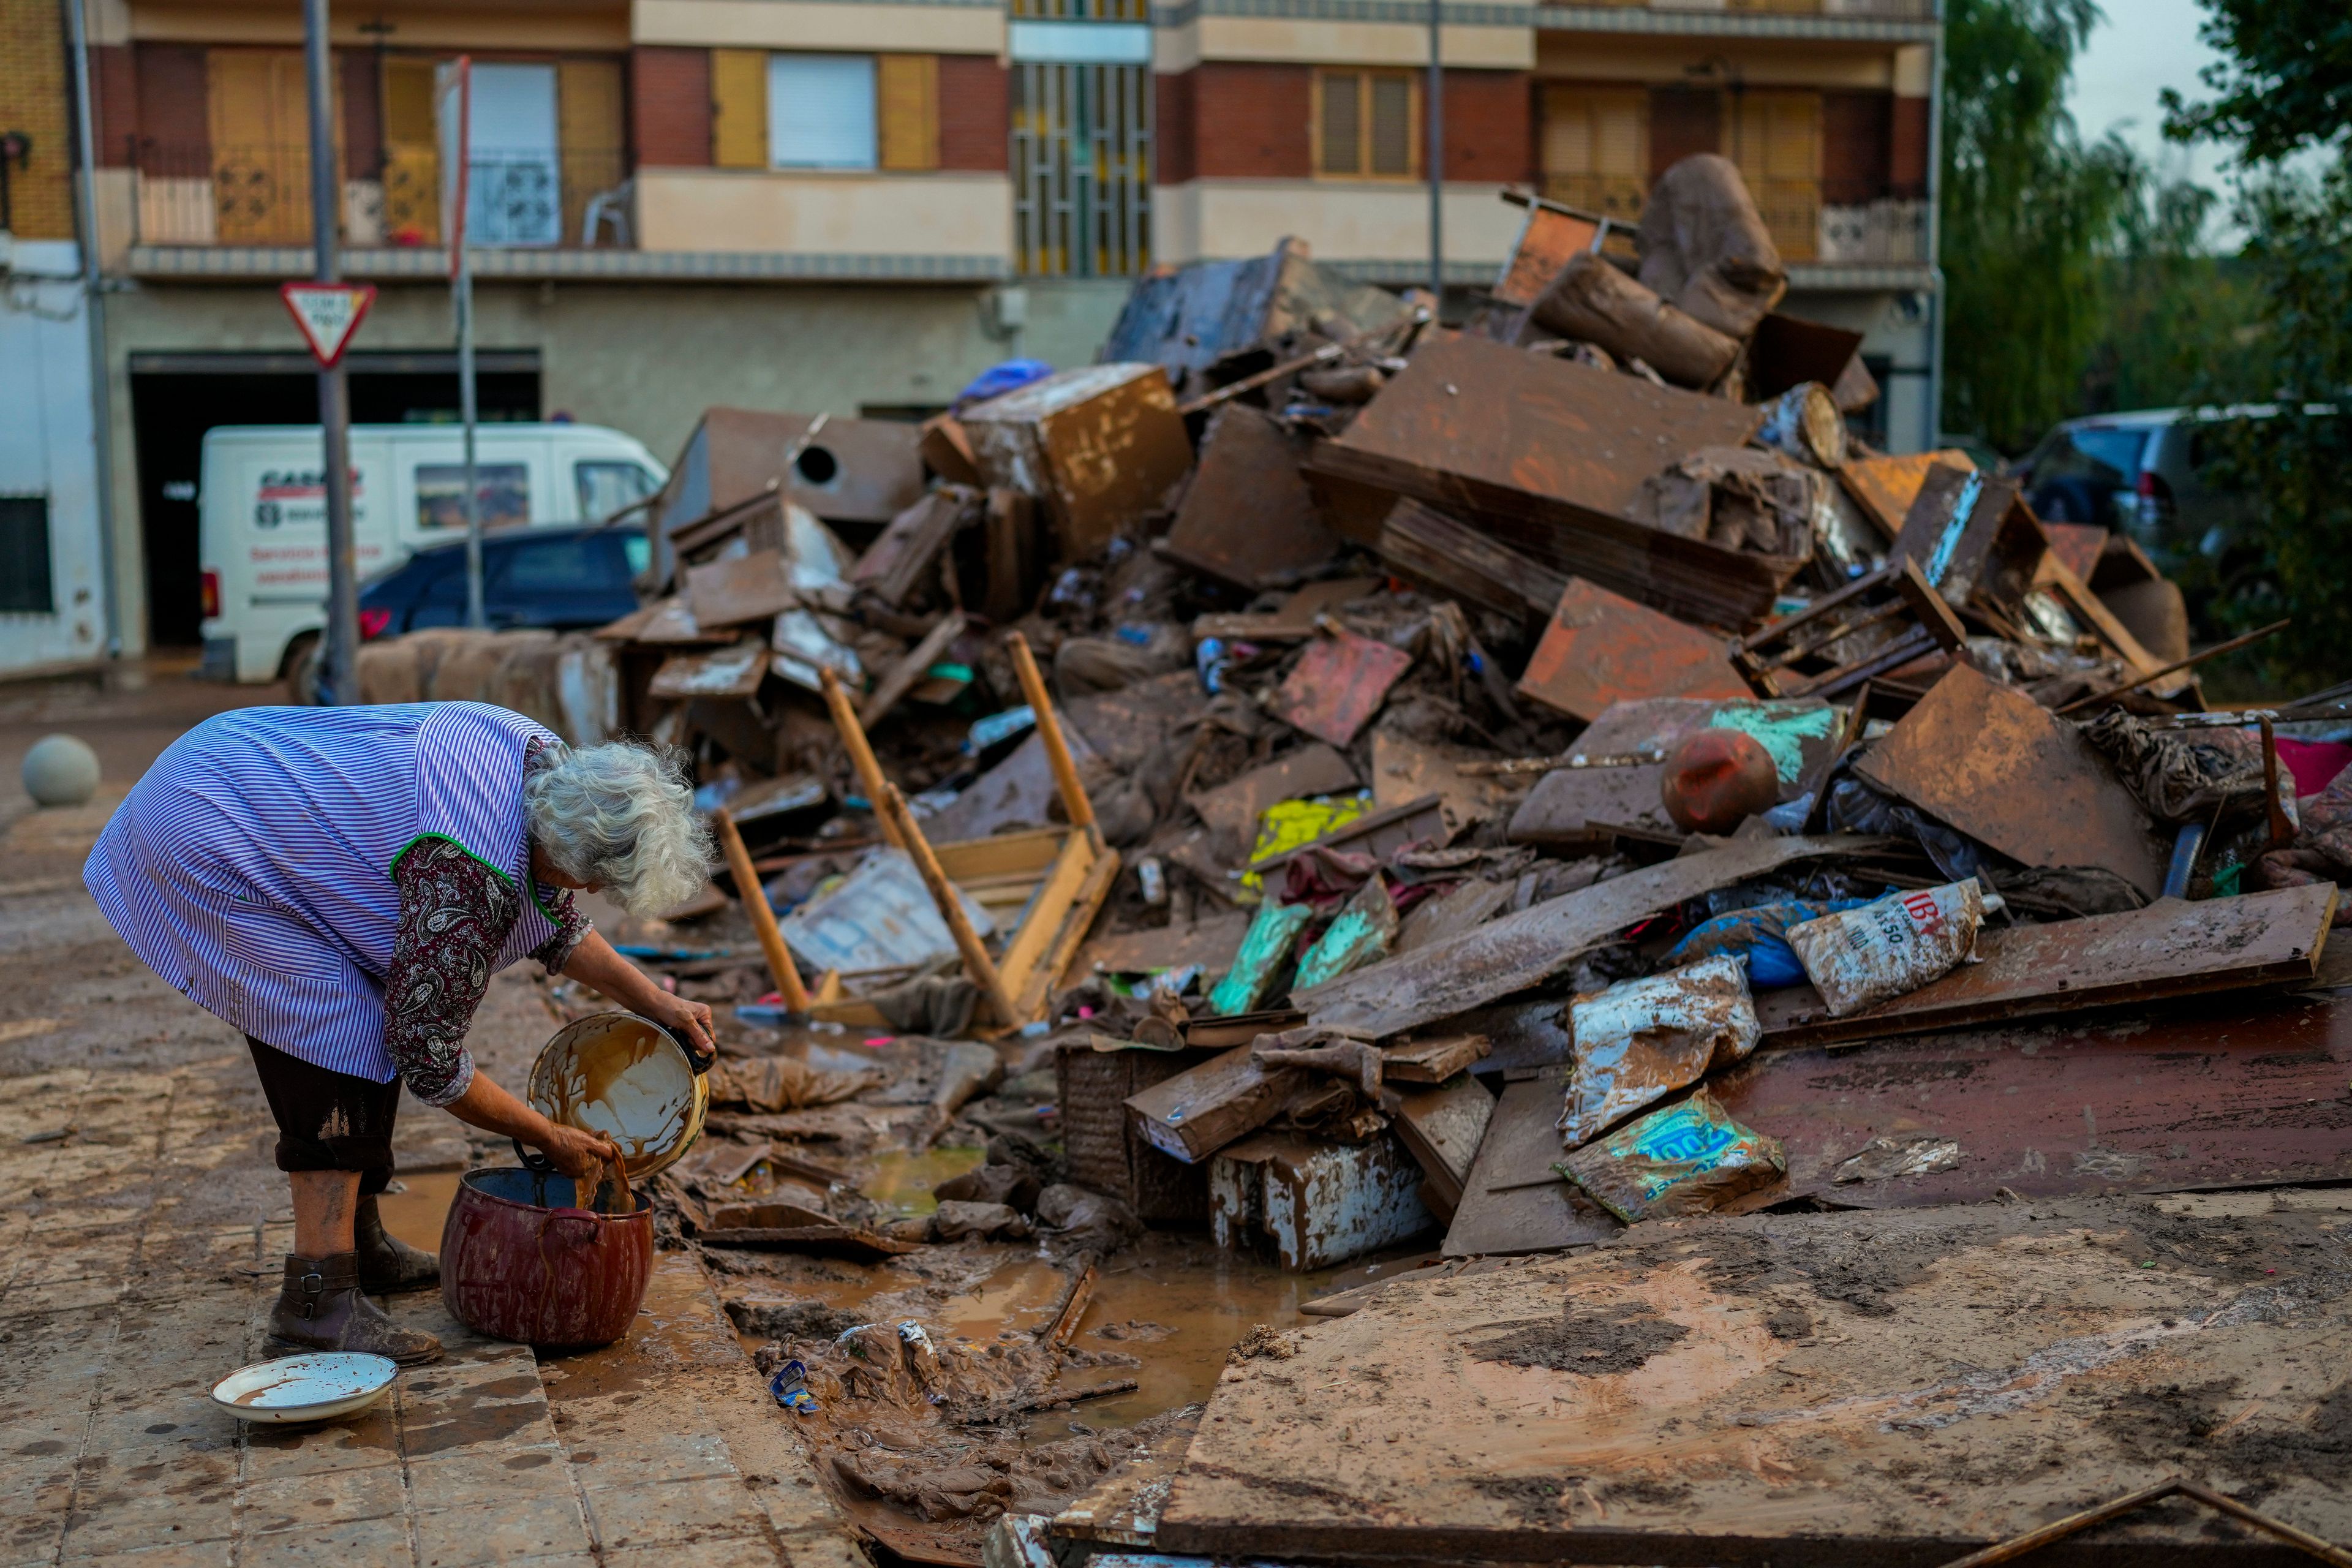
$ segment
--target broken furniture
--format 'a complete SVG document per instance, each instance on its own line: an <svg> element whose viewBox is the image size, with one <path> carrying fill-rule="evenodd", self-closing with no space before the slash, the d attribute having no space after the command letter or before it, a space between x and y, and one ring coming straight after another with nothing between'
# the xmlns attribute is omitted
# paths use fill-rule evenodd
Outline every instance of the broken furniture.
<svg viewBox="0 0 2352 1568"><path fill-rule="evenodd" d="M967 975L988 1001L996 1029L1014 1029L1037 1018L1106 899L1118 869L1119 856L1103 841L1055 710L1025 640L1016 632L1007 639L1014 668L1035 718L1069 829L1040 829L934 847L929 844L895 786L887 781L841 684L827 672L824 690L835 722L863 786L875 803L887 840L911 855L956 942ZM1019 917L997 955L991 955L952 889L959 888L992 910L1009 910ZM814 1016L869 1024L879 1021L869 1003L818 997Z"/></svg>
<svg viewBox="0 0 2352 1568"><path fill-rule="evenodd" d="M1094 553L1135 516L1157 504L1192 465L1193 452L1165 374L1157 364L1112 363L1061 372L963 411L959 418L986 482L1029 492L1045 507L1061 558L1072 562Z"/></svg>

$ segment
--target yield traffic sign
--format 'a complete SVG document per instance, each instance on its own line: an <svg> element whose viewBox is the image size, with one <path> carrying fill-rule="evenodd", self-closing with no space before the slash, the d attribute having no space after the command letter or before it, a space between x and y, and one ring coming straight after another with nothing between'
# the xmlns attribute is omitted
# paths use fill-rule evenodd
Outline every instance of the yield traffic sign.
<svg viewBox="0 0 2352 1568"><path fill-rule="evenodd" d="M314 282L289 282L280 285L281 297L322 369L332 369L341 358L376 294L373 285Z"/></svg>

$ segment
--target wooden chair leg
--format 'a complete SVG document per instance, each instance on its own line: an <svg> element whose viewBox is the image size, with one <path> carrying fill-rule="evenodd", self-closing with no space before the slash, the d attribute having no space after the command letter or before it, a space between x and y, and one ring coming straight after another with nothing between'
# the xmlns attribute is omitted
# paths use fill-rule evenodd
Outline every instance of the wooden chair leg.
<svg viewBox="0 0 2352 1568"><path fill-rule="evenodd" d="M835 672L828 667L819 668L824 699L866 795L872 805L883 837L891 847L903 849L907 847L895 823L883 812L880 803L887 782L863 728Z"/></svg>
<svg viewBox="0 0 2352 1568"><path fill-rule="evenodd" d="M904 797L895 784L885 784L882 802L897 821L908 852L957 945L968 974L980 988L1001 1021L1013 1026L1021 1022L1002 979L979 934L963 910L956 887L950 882L915 821Z"/></svg>
<svg viewBox="0 0 2352 1568"><path fill-rule="evenodd" d="M786 1006L794 1013L806 1014L811 1002L786 946L747 848L730 813L722 805L712 812L713 822L745 909L751 920L772 978Z"/></svg>
<svg viewBox="0 0 2352 1568"><path fill-rule="evenodd" d="M1073 826L1096 836L1096 819L1045 684L1024 637L1014 631L1008 639L1016 674L1034 717L1065 809Z"/></svg>

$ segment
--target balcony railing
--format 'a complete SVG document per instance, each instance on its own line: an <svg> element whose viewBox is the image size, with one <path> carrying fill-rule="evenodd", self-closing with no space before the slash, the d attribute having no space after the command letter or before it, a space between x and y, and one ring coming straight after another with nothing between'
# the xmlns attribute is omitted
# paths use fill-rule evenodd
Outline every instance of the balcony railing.
<svg viewBox="0 0 2352 1568"><path fill-rule="evenodd" d="M299 247L312 238L310 162L307 144L175 145L142 140L134 143L136 243L147 246ZM615 247L634 245L634 216L625 156L619 148L564 147L555 152L478 150L468 160L467 242L482 247ZM357 247L442 245L440 153L436 146L391 143L368 169L347 169L341 184L341 234L345 244Z"/></svg>
<svg viewBox="0 0 2352 1568"><path fill-rule="evenodd" d="M1680 13L1710 13L1741 16L1763 15L1846 17L1879 20L1927 21L1935 18L1934 0L1545 0L1550 4L1580 9L1601 9Z"/></svg>

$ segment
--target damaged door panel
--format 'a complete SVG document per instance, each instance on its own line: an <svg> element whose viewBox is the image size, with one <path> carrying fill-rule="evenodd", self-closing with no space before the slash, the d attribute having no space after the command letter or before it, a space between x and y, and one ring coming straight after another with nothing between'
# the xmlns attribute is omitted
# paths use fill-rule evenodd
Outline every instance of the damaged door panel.
<svg viewBox="0 0 2352 1568"><path fill-rule="evenodd" d="M1213 1235L1220 1246L1238 1249L1255 1246L1269 1248L1284 1268L1297 1271L1328 1268L1412 1237L1434 1223L1418 1194L1423 1173L1392 1133L1383 1132L1358 1144L1327 1142L1293 1133L1264 1133L1224 1148L1211 1162L1210 1181Z"/></svg>

